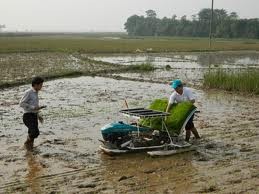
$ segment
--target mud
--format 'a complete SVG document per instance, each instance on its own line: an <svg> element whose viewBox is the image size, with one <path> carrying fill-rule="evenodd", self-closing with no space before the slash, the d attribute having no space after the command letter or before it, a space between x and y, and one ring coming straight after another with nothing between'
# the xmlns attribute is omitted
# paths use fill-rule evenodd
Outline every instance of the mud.
<svg viewBox="0 0 259 194"><path fill-rule="evenodd" d="M75 53L71 54L67 53L51 52L38 52L34 53L20 53L0 54L0 65L1 75L0 84L0 88L5 88L9 86L13 86L22 85L30 82L31 77L37 75L41 75L47 79L51 79L61 77L81 75L85 75L89 76L94 75L101 71L112 71L113 67L112 65L104 65L96 62L90 62L87 60L81 59L80 55Z"/></svg>
<svg viewBox="0 0 259 194"><path fill-rule="evenodd" d="M99 55L91 56L91 58L98 61L102 61L116 64L127 65L131 65L145 63L149 63L154 65L157 69L153 72L139 73L126 73L112 74L113 77L118 77L130 79L143 80L155 82L162 82L164 83L170 80L178 78L189 84L197 86L202 86L203 76L205 72L212 71L219 69L226 71L236 72L245 71L253 69L259 69L259 52L248 51L246 52L226 52L204 53L170 53L148 54L126 55L121 55L117 54L111 55Z"/></svg>
<svg viewBox="0 0 259 194"><path fill-rule="evenodd" d="M118 113L121 108L125 108L124 100L126 99L130 107L147 106L154 98L169 97L171 90L168 85L143 82L117 80L98 77L80 77L46 82L40 94L41 104L49 106L41 112L45 119L44 124L40 126L41 134L35 143L36 147L32 153L28 153L22 148L27 132L21 120L22 112L18 105L18 101L29 85L8 89L1 90L0 109L0 167L0 193L77 193L145 193L149 192L154 193L258 193L259 184L259 149L258 131L259 125L259 97L241 96L217 91L211 92L195 90L198 108L201 112L196 116L195 123L202 137L200 141L191 140L198 147L196 151L163 158L152 158L144 154L134 154L112 157L104 155L98 149L101 137L100 128L107 123L120 120L131 121Z"/></svg>
<svg viewBox="0 0 259 194"><path fill-rule="evenodd" d="M125 55L116 54L110 55L94 55L89 57L95 60L124 65L130 65L144 63L153 63L156 67L167 66L171 66L171 68L180 68L184 69L189 68L211 68L215 67L226 68L259 68L259 53L254 51L240 52L239 51L233 52L228 51L224 52L220 52L206 53L202 52L192 53L168 53L146 54L148 53L143 54L139 54L131 55L133 54Z"/></svg>

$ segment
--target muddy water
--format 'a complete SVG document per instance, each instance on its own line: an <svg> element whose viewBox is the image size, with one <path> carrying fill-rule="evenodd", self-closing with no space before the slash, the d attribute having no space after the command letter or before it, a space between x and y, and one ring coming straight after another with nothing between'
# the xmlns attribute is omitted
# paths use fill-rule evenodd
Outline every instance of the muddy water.
<svg viewBox="0 0 259 194"><path fill-rule="evenodd" d="M141 79L158 82L159 81L165 82L169 80L176 79L180 79L187 83L194 85L202 85L203 76L205 72L212 71L217 69L221 69L226 71L230 71L229 70L238 72L243 71L249 69L259 69L259 53L250 51L251 52L226 52L204 53L176 53L148 54L126 55L121 55L97 56L99 55L91 57L96 60L118 64L127 65L146 63L150 63L159 68L153 72L144 73L127 74L129 73L121 74L115 74L115 76L119 76L128 78Z"/></svg>
<svg viewBox="0 0 259 194"><path fill-rule="evenodd" d="M123 73L113 74L110 76L118 77L135 80L143 80L149 82L166 83L169 81L176 79L180 79L185 83L187 83L191 85L200 86L202 85L203 81L204 70L190 69L168 69L170 70L162 69L155 69L157 70L151 72L137 73Z"/></svg>
<svg viewBox="0 0 259 194"><path fill-rule="evenodd" d="M104 78L81 77L70 79L64 79L46 82L40 95L42 104L48 106L42 113L45 119L44 125L40 125L41 134L35 143L36 147L33 153L27 153L22 147L27 132L22 123L21 117L22 113L17 104L23 93L29 86L22 86L11 89L1 90L0 113L0 153L0 193L26 192L37 193L49 193L53 191L58 191L62 193L84 192L117 193L200 193L204 192L221 193L258 193L259 136L258 132L259 124L259 97L246 97L216 92L207 93L196 89L197 105L201 112L196 118L196 125L202 137L201 141L191 141L198 146L197 151L164 158L151 158L144 154L134 154L122 156L110 157L99 152L100 127L110 122L121 120L126 120L117 112L124 106L124 98L128 101L129 107L147 106L153 98L169 97L171 90L168 85L160 84L153 84L145 82L122 81Z"/></svg>
<svg viewBox="0 0 259 194"><path fill-rule="evenodd" d="M118 55L118 54L103 56L102 55L92 56L94 60L125 65L139 64L144 63L150 63L158 67L170 65L172 69L173 68L182 68L186 69L191 68L210 68L214 67L227 68L259 68L259 52L247 52L225 52L203 53L170 53L148 54L126 55Z"/></svg>

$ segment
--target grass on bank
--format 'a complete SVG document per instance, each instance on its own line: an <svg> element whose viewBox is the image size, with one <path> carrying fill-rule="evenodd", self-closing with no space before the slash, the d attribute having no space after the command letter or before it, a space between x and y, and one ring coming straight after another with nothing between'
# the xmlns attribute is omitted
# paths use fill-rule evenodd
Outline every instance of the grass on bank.
<svg viewBox="0 0 259 194"><path fill-rule="evenodd" d="M221 89L229 91L241 92L246 93L259 95L259 70L249 70L237 72L227 72L223 70L218 70L216 71L211 71L204 74L204 85L206 88Z"/></svg>
<svg viewBox="0 0 259 194"><path fill-rule="evenodd" d="M107 66L113 67L117 66L119 72L123 71L123 72L127 71L132 72L145 72L154 71L155 69L154 65L148 62L143 63L139 64L131 65L122 65L114 63L107 62L103 61L95 60L88 57L77 56L83 61L96 64L101 64Z"/></svg>
<svg viewBox="0 0 259 194"><path fill-rule="evenodd" d="M125 35L123 36L119 35L117 38L113 37L90 36L76 35L40 35L38 36L0 36L0 53L35 52L66 52L97 53L122 53L161 52L171 52L184 51L188 52L197 51L209 51L209 44L207 38L194 38L172 37L130 37ZM249 40L237 39L233 40L217 39L212 42L212 51L227 50L259 50L259 40Z"/></svg>

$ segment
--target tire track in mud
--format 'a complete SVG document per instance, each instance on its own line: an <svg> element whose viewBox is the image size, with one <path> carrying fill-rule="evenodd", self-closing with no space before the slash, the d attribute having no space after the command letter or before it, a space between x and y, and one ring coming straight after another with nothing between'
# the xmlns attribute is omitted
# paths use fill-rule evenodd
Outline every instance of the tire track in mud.
<svg viewBox="0 0 259 194"><path fill-rule="evenodd" d="M181 191L186 190L186 188L184 189L184 184L182 181L184 180L185 176L191 176L194 174L190 173L185 173L182 177L180 176L176 178L170 178L170 182L172 183L178 183L176 187L176 184L169 184L169 182L167 181L165 181L161 182L160 180L156 181L151 182L153 183L148 183L148 185L145 181L147 180L140 181L138 180L134 182L131 182L124 184L129 187L122 191L127 193L144 192L148 192L146 191L163 193L170 192L175 192L175 190L183 190Z"/></svg>
<svg viewBox="0 0 259 194"><path fill-rule="evenodd" d="M216 119L213 123L213 119L208 126L205 125L201 127L204 132L204 135L208 137L211 142L219 140L222 144L222 146L216 145L215 146L208 144L201 153L209 154L210 156L207 163L205 161L203 168L207 169L208 174L204 175L214 181L213 182L212 186L218 189L218 192L223 193L258 193L258 169L259 160L258 149L258 119L258 108L256 111L256 106L250 104L245 106L245 110L242 106L239 111L231 110L236 114L226 114L226 118ZM199 193L206 191L211 187L205 187ZM200 187L206 182L200 179L202 183ZM202 118L209 118L205 114ZM259 99L254 98L255 102ZM230 108L234 106L229 105Z"/></svg>
<svg viewBox="0 0 259 194"><path fill-rule="evenodd" d="M8 191L29 193L35 185L40 184L39 189L47 193L54 191L64 193L74 193L87 190L97 193L103 191L113 193L139 193L147 191L167 193L181 191L185 185L175 186L175 182L186 182L186 178L191 177L189 190L184 193L203 193L212 189L218 189L214 192L226 193L247 191L254 191L258 185L258 157L258 111L256 105L259 101L255 98L248 98L225 94L208 97L204 91L197 91L199 98L198 106L201 112L197 119L198 129L203 138L199 146L198 153L191 155L188 166L197 170L192 172L185 172L185 167L181 167L181 161L176 165L165 159L157 166L159 159L146 161L143 155L139 157L113 158L110 162L105 158L99 158L99 152L91 152L92 148L96 149L96 141L90 140L98 137L95 132L89 133L84 127L89 125L95 130L94 124L98 119L86 121L84 117L89 117L80 112L79 116L66 122L59 127L60 123L45 127L46 134L42 134L42 145L40 144L38 153L40 164L46 165L43 170L47 175L40 174L29 181L26 177L29 171L25 164L25 159L20 162L11 157L24 158L14 147L17 143L14 139L20 137L21 131L7 130L13 126L8 120L10 116L3 116L3 121L7 123L5 129L0 134L4 136L1 145L3 145L3 153L7 153L6 150L13 154L2 160L2 164L6 164L11 179L7 176L5 184L0 185L0 194ZM101 78L81 78L70 81L59 80L47 83L49 92L53 93L51 89L58 82L60 89L84 91L85 87L78 87L82 83L88 83L87 87L96 86L95 82L106 83L105 88L117 84L116 90L106 92L102 86L90 95L81 93L76 96L82 96L83 102L96 96L102 96L107 97L101 101L113 103L111 100L137 94L132 102L144 101L138 93L143 90L149 91L151 86L155 86L152 91L160 89L164 96L168 93L166 86L147 83L134 82L137 86L131 87L133 82L125 81L118 81ZM144 173L139 169L141 164L147 171L155 167L159 169L169 165L175 167L170 169L158 170L153 173ZM48 118L46 123L54 123L71 115L70 114ZM61 128L76 120L76 131L69 131L70 127ZM110 106L118 105L116 101L107 108L107 114L114 112L117 108L110 108ZM17 170L21 170L21 174L12 172L14 164L18 166ZM102 121L101 125L118 116L114 115ZM104 119L102 112L98 111L94 117ZM15 105L10 106L16 111L10 111L8 106L8 113L17 115ZM16 93L5 92L7 100ZM62 100L67 93L62 93L58 99L64 104ZM147 97L156 97L158 96L148 92ZM92 110L91 103L87 102L88 108ZM177 157L173 157L168 160L177 161ZM96 110L101 109L104 104L100 104ZM56 107L57 113L64 110ZM119 181L119 179L127 177L127 179ZM181 156L185 161L188 157ZM11 139L13 144L7 144ZM121 165L126 165L121 171ZM98 167L90 166L95 163ZM119 87L127 88L129 89L120 89ZM92 102L96 106L96 101ZM76 135L71 139L71 135ZM60 171L55 174L49 174ZM211 183L210 180L216 181ZM138 87L144 85L145 87Z"/></svg>
<svg viewBox="0 0 259 194"><path fill-rule="evenodd" d="M83 168L70 171L53 174L36 177L32 180L28 182L26 179L22 179L14 181L0 185L0 192L4 191L9 188L27 188L31 186L29 185L31 182L36 180L41 181L44 183L50 182L56 182L52 184L56 184L57 183L56 181L65 177L72 177L75 175L77 175L77 177L80 177L80 173L81 175L92 174L90 175L101 173L99 172L103 170L103 168L97 167L93 167L89 169L87 169Z"/></svg>

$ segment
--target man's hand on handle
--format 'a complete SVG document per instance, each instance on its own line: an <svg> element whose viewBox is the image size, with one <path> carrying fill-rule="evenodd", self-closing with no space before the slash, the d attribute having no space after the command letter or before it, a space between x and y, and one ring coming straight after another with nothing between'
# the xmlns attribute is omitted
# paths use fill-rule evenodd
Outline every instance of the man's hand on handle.
<svg viewBox="0 0 259 194"><path fill-rule="evenodd" d="M42 123L44 122L44 120L42 116L40 114L38 117L39 122Z"/></svg>

